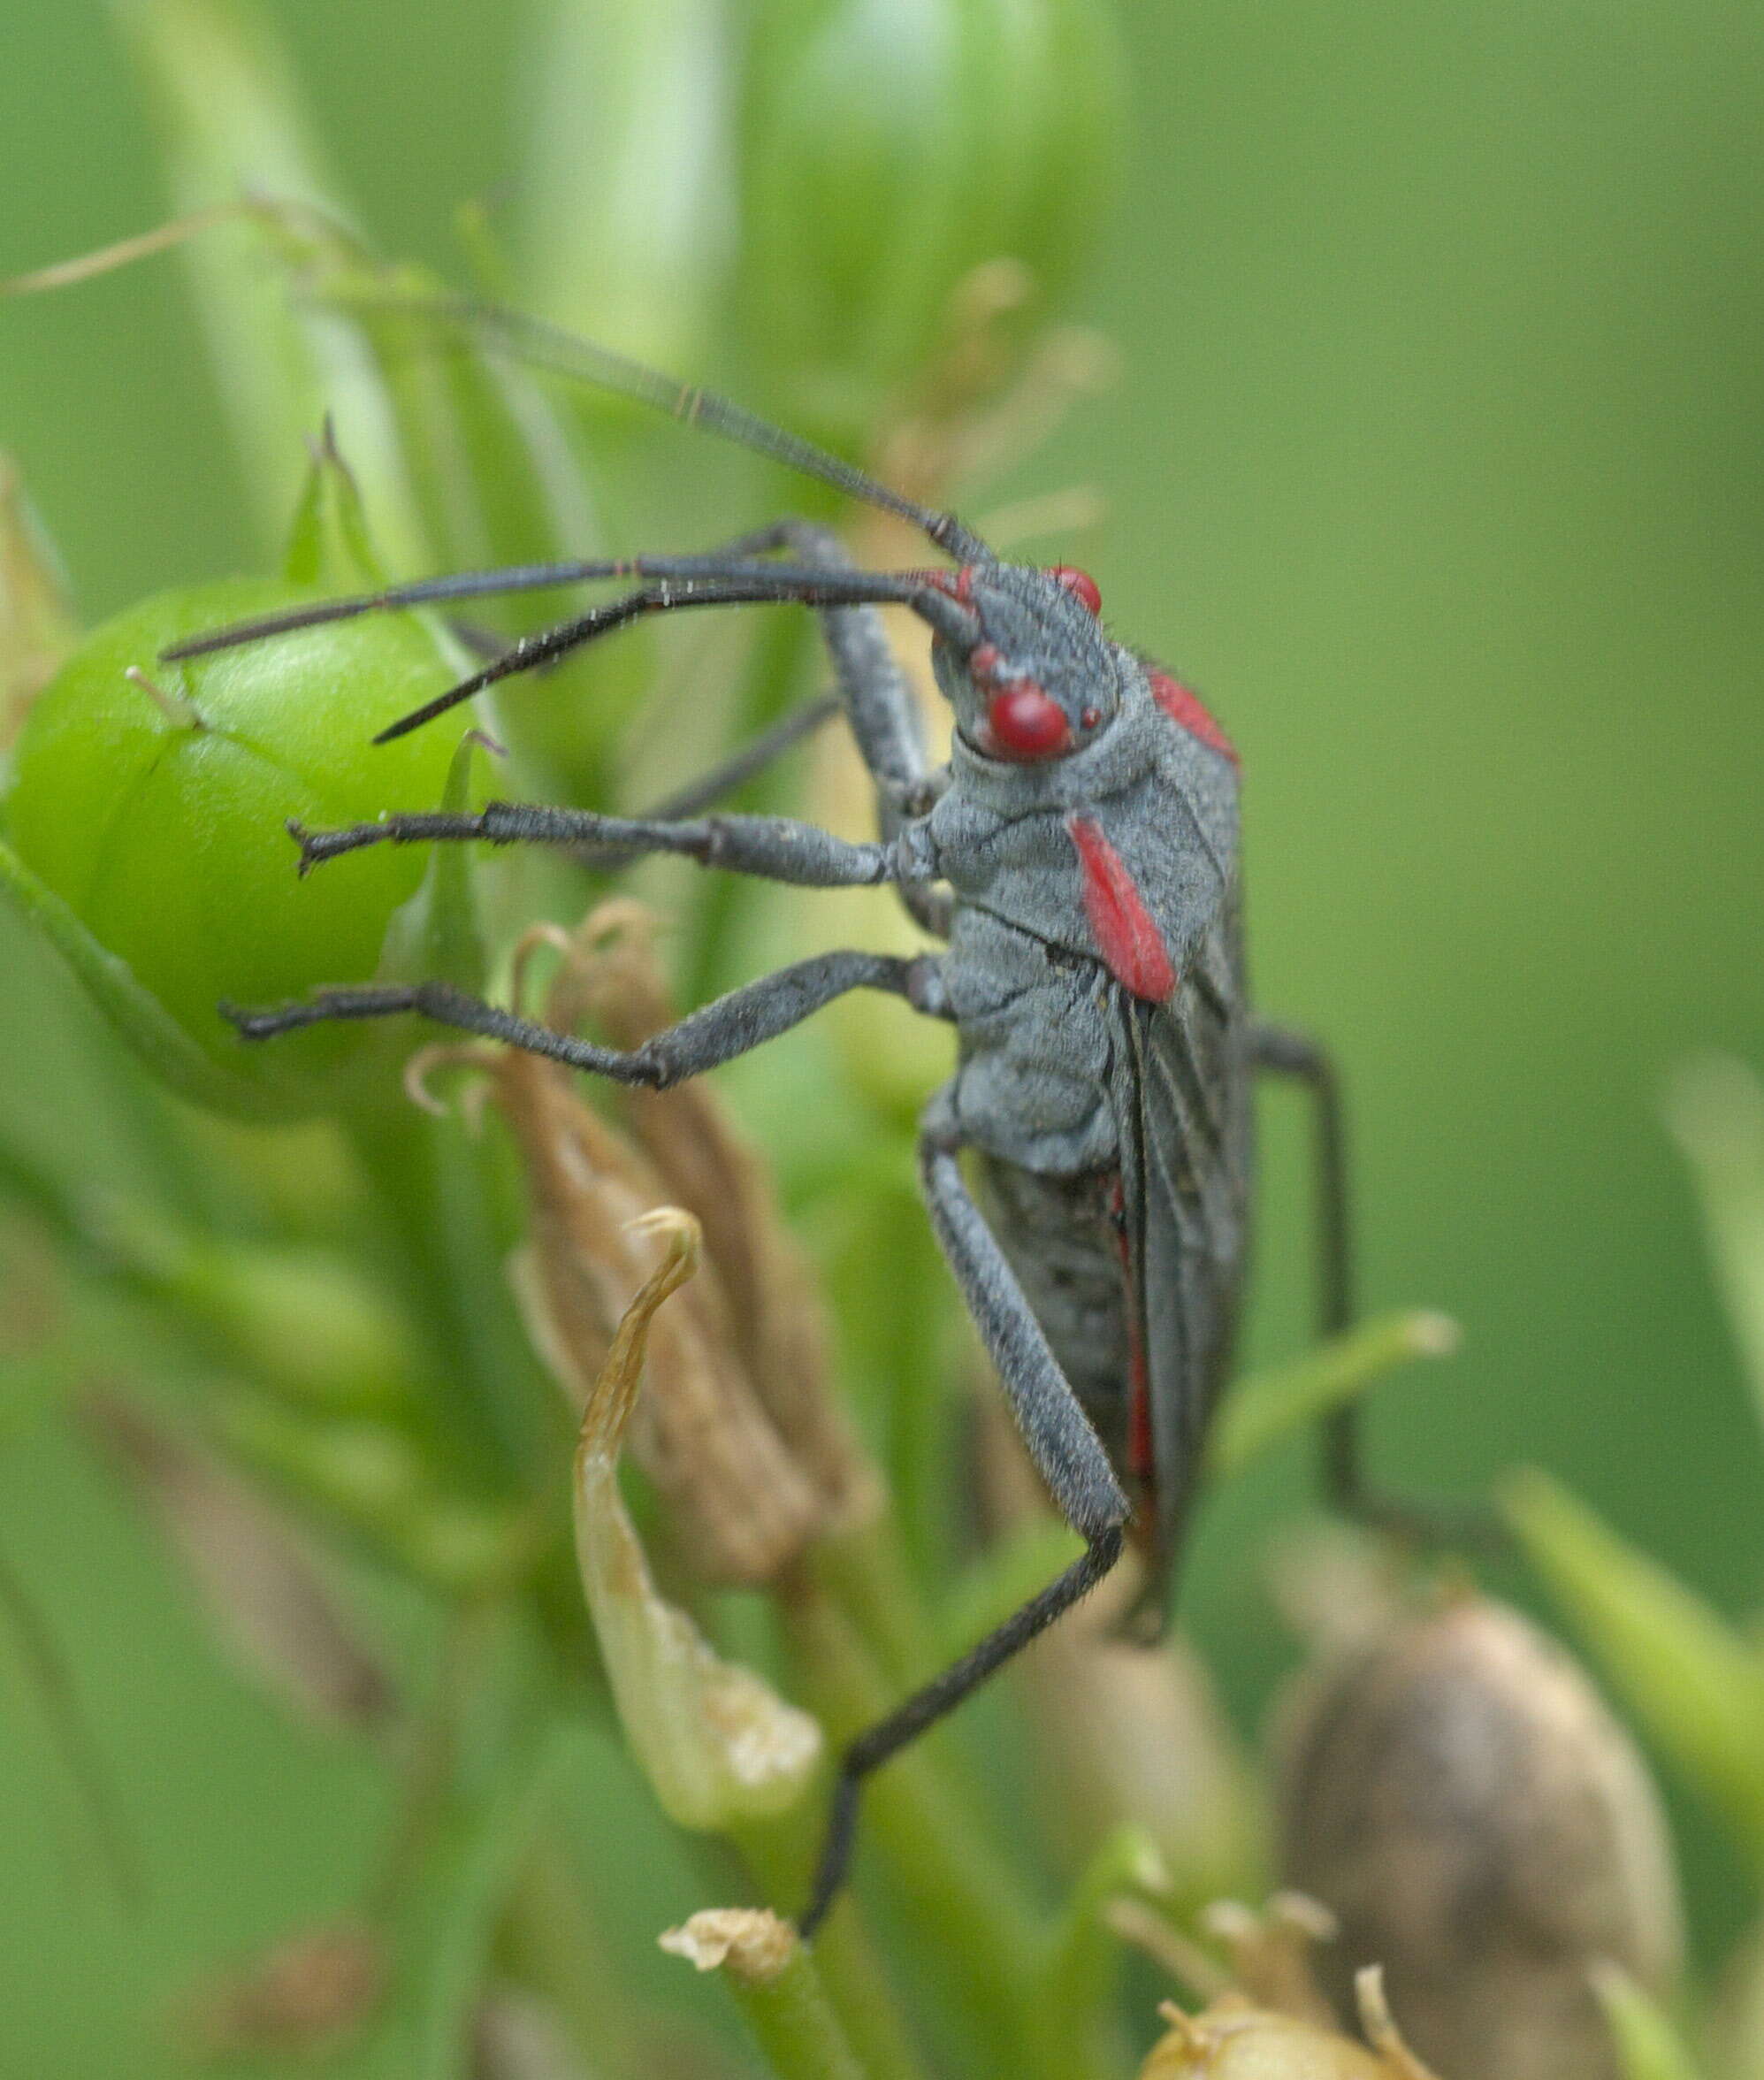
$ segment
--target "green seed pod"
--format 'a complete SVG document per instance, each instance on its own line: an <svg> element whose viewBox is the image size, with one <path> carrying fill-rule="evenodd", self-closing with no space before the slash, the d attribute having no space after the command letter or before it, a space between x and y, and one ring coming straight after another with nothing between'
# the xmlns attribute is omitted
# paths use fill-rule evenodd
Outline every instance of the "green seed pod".
<svg viewBox="0 0 1764 2080"><path fill-rule="evenodd" d="M1061 291L1090 247L1109 185L1121 116L1114 35L1106 9L1078 0L765 0L750 38L739 144L743 207L738 276L754 360L780 373L830 430L863 431L881 401L916 373L945 339L957 287L982 264L1009 258L1028 268L1039 310Z"/></svg>
<svg viewBox="0 0 1764 2080"><path fill-rule="evenodd" d="M59 902L53 935L118 1024L190 1094L220 1098L236 1085L240 1109L300 1113L333 1103L339 1068L375 1047L372 1028L329 1027L257 1050L240 1044L216 1008L219 1002L273 1003L321 986L372 979L393 914L416 889L423 864L414 853L377 847L343 873L300 881L285 826L290 818L321 826L364 820L392 806L430 805L439 798L454 742L450 730L420 731L382 748L370 745L375 730L445 688L451 673L433 639L416 617L370 617L169 666L157 661L164 646L209 627L285 607L308 595L280 584L234 580L166 593L129 610L93 634L37 700L19 743L7 810L18 863ZM68 914L101 952L95 962L65 942ZM127 1007L144 994L166 1042L153 1048L154 1020L129 1020ZM214 1074L214 1091L181 1070L186 1053Z"/></svg>
<svg viewBox="0 0 1764 2080"><path fill-rule="evenodd" d="M1287 1705L1279 1759L1282 1879L1325 1904L1340 1920L1341 1939L1315 1960L1344 2013L1356 1967L1384 1964L1394 2005L1418 2053L1455 2080L1618 2080L1617 2055L1590 1980L1592 1966L1607 1960L1656 1990L1673 1975L1680 1940L1676 1887L1658 1799L1632 1745L1572 1660L1513 1610L1469 1596L1442 1610L1400 1621L1372 1645L1310 1674Z"/></svg>

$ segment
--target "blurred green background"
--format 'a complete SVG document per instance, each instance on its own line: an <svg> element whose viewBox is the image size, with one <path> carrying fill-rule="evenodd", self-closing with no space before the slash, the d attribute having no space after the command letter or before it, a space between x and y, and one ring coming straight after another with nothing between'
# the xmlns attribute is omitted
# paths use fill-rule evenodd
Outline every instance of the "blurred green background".
<svg viewBox="0 0 1764 2080"><path fill-rule="evenodd" d="M1754 1602L1764 1574L1764 1464L1711 1292L1688 1190L1658 1118L1662 1076L1687 1051L1716 1044L1764 1063L1764 709L1756 661L1764 651L1764 244L1759 241L1764 13L1741 4L1234 4L1140 0L1123 7L1135 101L1122 211L1097 227L1096 274L1076 312L1119 343L1122 371L1003 492L1096 484L1108 517L1073 548L1100 579L1111 623L1200 684L1245 753L1254 974L1262 1004L1330 1037L1350 1082L1368 1303L1439 1305L1466 1326L1462 1357L1380 1392L1370 1419L1378 1471L1405 1488L1471 1493L1515 1459L1539 1460L1725 1609ZM28 1707L0 1709L0 2066L50 2076L149 2071L130 2030L201 1963L339 1902L378 1793L368 1764L300 1738L220 1671L138 1528L54 1424L34 1424L0 1463L0 1540L50 1614L142 1838L153 1896L141 1919L112 1907L71 1847ZM177 271L164 264L0 310L0 443L17 455L92 620L157 586L236 569L247 511ZM342 172L383 250L449 262L454 203L497 193L532 81L521 9L487 0L280 0L275 8ZM0 97L0 276L144 228L162 213L151 138L100 6L5 4ZM100 1171L115 1137L80 1070L86 1015L43 960L0 920L0 1118L8 1134L80 1138ZM1263 1530L1301 1497L1307 1469L1295 1451L1206 1513L1191 1574L1190 1617L1247 1717L1287 1654L1260 1581ZM1255 1350L1270 1355L1303 1335L1303 1191L1296 1114L1270 1104ZM1699 1936L1724 1939L1739 1907L1736 1874L1707 1826L1680 1804ZM642 1883L652 1928L697 1902L662 1863ZM680 1969L632 1954L673 1995Z"/></svg>

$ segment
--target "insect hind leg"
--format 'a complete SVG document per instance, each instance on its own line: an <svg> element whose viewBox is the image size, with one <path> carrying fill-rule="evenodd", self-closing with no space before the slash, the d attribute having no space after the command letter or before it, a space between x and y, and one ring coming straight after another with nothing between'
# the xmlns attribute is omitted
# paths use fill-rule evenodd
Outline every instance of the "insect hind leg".
<svg viewBox="0 0 1764 2080"><path fill-rule="evenodd" d="M1345 1109L1338 1072L1332 1055L1313 1036L1292 1029L1258 1022L1249 1029L1250 1059L1256 1070L1300 1083L1310 1101L1313 1120L1317 1311L1318 1335L1326 1341L1351 1328L1357 1316ZM1346 1517L1417 1544L1499 1549L1506 1542L1494 1517L1476 1506L1461 1508L1388 1495L1371 1482L1366 1471L1362 1410L1351 1403L1321 1419L1322 1483L1331 1504Z"/></svg>
<svg viewBox="0 0 1764 2080"><path fill-rule="evenodd" d="M993 1362L1028 1450L1065 1518L1086 1541L1086 1551L994 1631L851 1744L843 1755L813 1895L799 1924L806 1936L814 1932L848 1875L863 1779L963 1701L978 1686L1102 1581L1120 1558L1130 1508L1100 1441L1055 1357L1014 1274L961 1176L957 1157L961 1142L941 1097L928 1111L920 1143L920 1178L935 1232Z"/></svg>

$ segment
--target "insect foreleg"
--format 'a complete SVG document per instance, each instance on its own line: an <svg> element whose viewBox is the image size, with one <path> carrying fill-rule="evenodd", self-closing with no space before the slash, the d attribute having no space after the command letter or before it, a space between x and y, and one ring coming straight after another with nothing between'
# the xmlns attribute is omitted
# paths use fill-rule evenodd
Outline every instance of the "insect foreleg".
<svg viewBox="0 0 1764 2080"><path fill-rule="evenodd" d="M319 991L309 1001L256 1011L222 1006L223 1012L246 1039L260 1040L316 1023L418 1013L441 1025L496 1040L627 1085L663 1090L752 1051L794 1027L836 998L858 987L887 990L934 1012L942 996L934 960L927 957L906 959L858 951L837 951L817 955L734 990L629 1051L610 1048L561 1032L488 1003L444 982L375 985Z"/></svg>
<svg viewBox="0 0 1764 2080"><path fill-rule="evenodd" d="M898 871L895 848L877 843L859 844L840 839L813 824L784 817L724 815L676 820L625 818L586 811L534 805L491 802L480 813L418 812L389 814L370 822L317 832L289 825L301 848L302 872L344 853L383 843L482 842L493 845L538 844L567 847L582 860L598 853L615 860L644 852L686 855L702 865L806 887L870 886L892 881Z"/></svg>
<svg viewBox="0 0 1764 2080"><path fill-rule="evenodd" d="M882 616L873 606L825 608L821 614L821 627L855 744L875 787L878 826L883 838L891 837L905 819L928 811L939 790L931 772L918 703L890 644ZM803 520L781 523L782 543L806 563L824 565L829 571L850 572L856 568L842 540L829 530ZM925 883L900 885L902 905L923 928L939 937L948 937L951 908L947 892Z"/></svg>
<svg viewBox="0 0 1764 2080"><path fill-rule="evenodd" d="M863 1779L945 1715L1100 1582L1120 1558L1130 1508L1101 1442L1062 1372L1014 1274L962 1178L956 1154L961 1141L940 1097L928 1110L920 1143L920 1177L935 1231L993 1363L1031 1456L1066 1521L1087 1541L1087 1551L966 1655L852 1742L843 1757L813 1895L800 1923L805 1936L813 1933L845 1878L851 1851L859 1793Z"/></svg>

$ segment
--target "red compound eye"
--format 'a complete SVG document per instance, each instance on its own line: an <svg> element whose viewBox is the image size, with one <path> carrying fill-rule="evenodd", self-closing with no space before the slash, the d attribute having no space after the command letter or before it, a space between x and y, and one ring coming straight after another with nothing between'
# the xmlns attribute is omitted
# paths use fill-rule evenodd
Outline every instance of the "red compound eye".
<svg viewBox="0 0 1764 2080"><path fill-rule="evenodd" d="M988 706L989 743L986 748L997 756L1025 761L1035 761L1058 755L1071 747L1071 732L1065 713L1059 705L1032 682L1026 681L996 693Z"/></svg>
<svg viewBox="0 0 1764 2080"><path fill-rule="evenodd" d="M1081 569L1065 564L1049 568L1047 574L1075 598L1094 616L1100 616L1102 605L1100 589L1091 577Z"/></svg>

